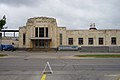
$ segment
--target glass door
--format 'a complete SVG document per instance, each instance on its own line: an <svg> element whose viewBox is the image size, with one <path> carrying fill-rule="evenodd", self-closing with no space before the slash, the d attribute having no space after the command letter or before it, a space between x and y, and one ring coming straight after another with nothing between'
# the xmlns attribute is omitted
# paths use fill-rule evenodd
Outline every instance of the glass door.
<svg viewBox="0 0 120 80"><path fill-rule="evenodd" d="M45 43L45 48L49 48L49 41L46 40Z"/></svg>
<svg viewBox="0 0 120 80"><path fill-rule="evenodd" d="M40 40L39 42L39 46L40 48L44 48L44 44L45 46L44 40Z"/></svg>
<svg viewBox="0 0 120 80"><path fill-rule="evenodd" d="M46 40L35 40L34 43L34 48L49 48L50 44L50 41Z"/></svg>
<svg viewBox="0 0 120 80"><path fill-rule="evenodd" d="M35 42L35 48L39 48L39 44L38 46L39 42L37 39Z"/></svg>

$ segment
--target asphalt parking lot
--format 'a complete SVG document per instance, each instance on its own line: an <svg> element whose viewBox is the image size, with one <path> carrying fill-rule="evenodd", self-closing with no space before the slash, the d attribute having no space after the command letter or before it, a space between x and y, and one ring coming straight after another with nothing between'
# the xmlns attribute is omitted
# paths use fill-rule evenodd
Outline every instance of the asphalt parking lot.
<svg viewBox="0 0 120 80"><path fill-rule="evenodd" d="M51 67L53 72L52 74L46 74L46 76L47 80L119 80L120 76L120 59L118 58L79 58L73 57L74 55L79 54L86 54L86 53L74 52L32 52L20 51L17 51L13 52L0 52L2 54L6 54L10 55L8 57L0 58L0 80L40 80L42 76L42 73L47 61L49 61ZM87 54L91 54L89 53L87 53ZM99 52L98 54L100 54ZM108 54L107 52L106 54ZM119 54L118 52L117 54Z"/></svg>

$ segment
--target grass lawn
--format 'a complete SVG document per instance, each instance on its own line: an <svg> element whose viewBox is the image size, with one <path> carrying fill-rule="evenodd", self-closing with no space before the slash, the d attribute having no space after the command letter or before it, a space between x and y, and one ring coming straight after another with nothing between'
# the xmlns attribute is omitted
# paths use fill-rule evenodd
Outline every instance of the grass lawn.
<svg viewBox="0 0 120 80"><path fill-rule="evenodd" d="M76 55L73 57L89 57L102 58L120 58L120 54L82 54L80 55Z"/></svg>
<svg viewBox="0 0 120 80"><path fill-rule="evenodd" d="M1 57L7 56L7 54L0 54L0 58Z"/></svg>

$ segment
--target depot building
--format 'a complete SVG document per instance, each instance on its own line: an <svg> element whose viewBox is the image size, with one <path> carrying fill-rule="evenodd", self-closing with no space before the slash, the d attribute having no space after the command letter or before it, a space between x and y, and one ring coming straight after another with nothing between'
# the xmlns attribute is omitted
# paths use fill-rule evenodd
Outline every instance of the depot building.
<svg viewBox="0 0 120 80"><path fill-rule="evenodd" d="M70 30L65 27L58 26L57 23L56 19L47 17L35 17L27 20L27 22L25 26L19 28L19 38L18 43L16 43L18 46L18 48L35 49L49 48L53 49L57 49L60 45L65 46L78 46L79 48L84 47L86 46L86 50L89 47L101 47L102 51L104 49L106 49L106 47L112 47L112 49L117 50L119 50L120 42L120 30L116 29L106 29L100 30L95 28L95 25L93 28L92 26L87 30Z"/></svg>
<svg viewBox="0 0 120 80"><path fill-rule="evenodd" d="M19 49L32 49L30 50L37 49L57 49L61 46L63 46L63 48L69 47L70 46L74 48L76 46L82 51L102 51L108 52L108 51L112 52L110 51L120 52L120 30L118 29L104 29L100 30L95 28L95 24L94 24L89 27L88 28L90 29L82 30L70 30L65 27L58 26L57 23L56 19L47 17L36 17L28 19L25 26L19 27L19 30L2 30L4 37L2 37L2 44L14 44L15 47ZM14 32L14 36L13 38L5 36L5 32ZM17 32L19 33L19 37L15 37L15 33Z"/></svg>

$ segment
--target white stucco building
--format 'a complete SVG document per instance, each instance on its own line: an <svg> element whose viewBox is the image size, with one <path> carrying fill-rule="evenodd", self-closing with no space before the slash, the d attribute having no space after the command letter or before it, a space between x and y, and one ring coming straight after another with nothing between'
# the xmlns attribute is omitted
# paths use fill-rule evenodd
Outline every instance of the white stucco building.
<svg viewBox="0 0 120 80"><path fill-rule="evenodd" d="M117 47L117 49L120 45L120 30L116 29L105 29L101 30L97 29L94 27L92 27L87 30L70 30L65 27L61 27L57 25L57 23L56 19L47 17L35 17L27 20L27 22L25 26L19 28L19 38L18 47L21 48L31 49L36 48L36 49L47 48L52 48L56 49L57 48L61 45L68 46L77 46L81 48L83 46L91 47L95 46L98 47L102 46Z"/></svg>
<svg viewBox="0 0 120 80"><path fill-rule="evenodd" d="M59 27L57 24L56 19L52 18L44 17L34 17L36 18L31 18L27 20L26 26L20 27L19 32L19 47L22 48L56 48L60 45L75 45L80 47L83 46L120 46L120 30L116 29L107 29L99 30L95 29L83 30L69 30L65 27Z"/></svg>

